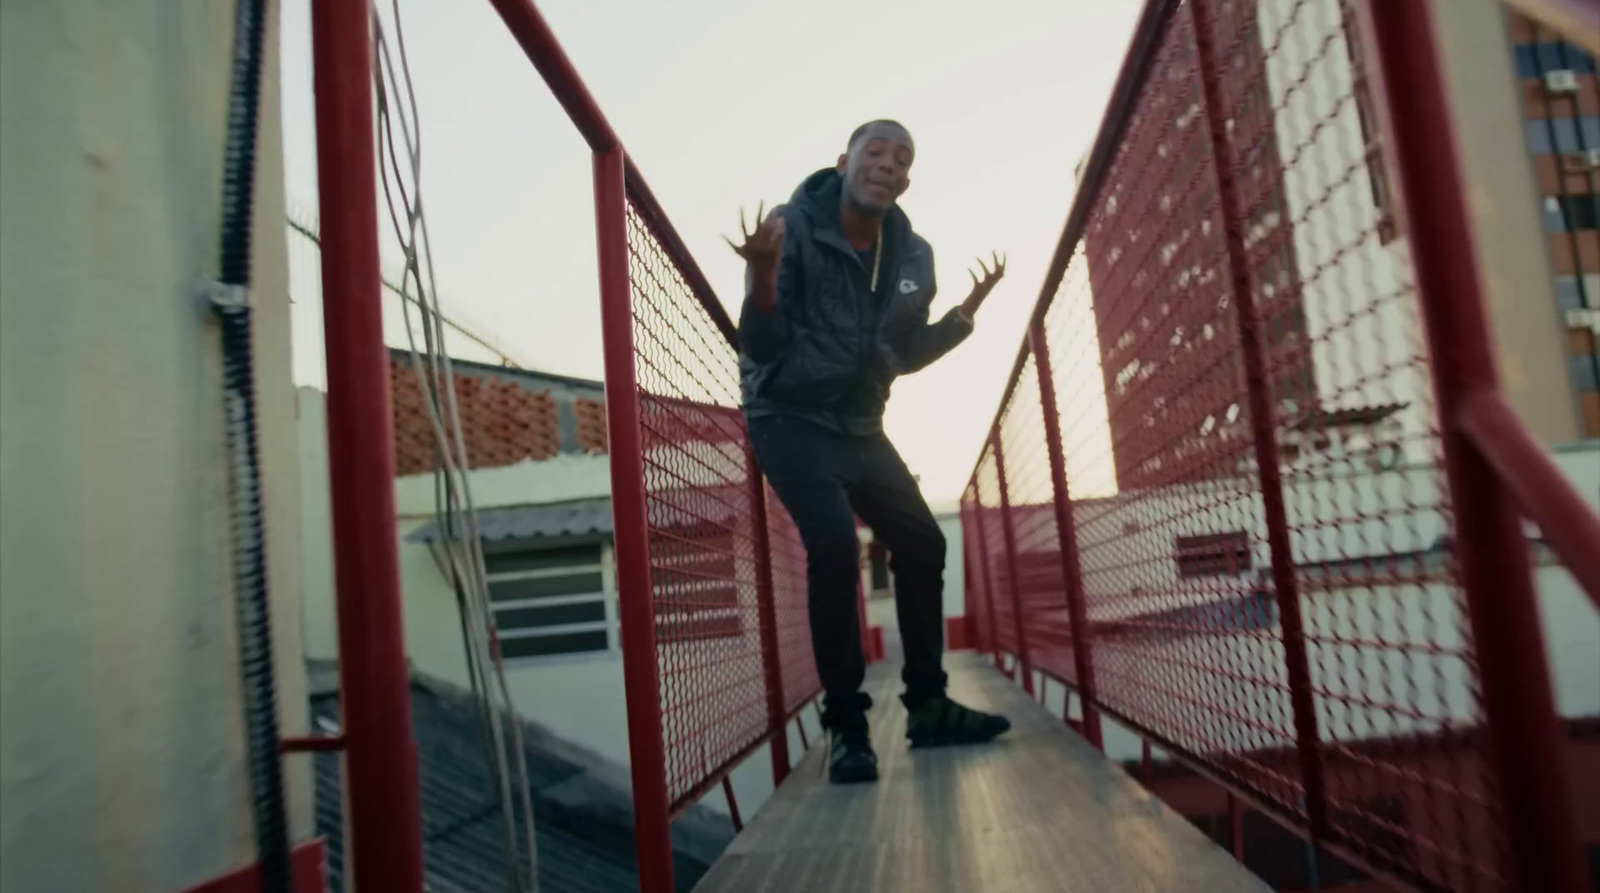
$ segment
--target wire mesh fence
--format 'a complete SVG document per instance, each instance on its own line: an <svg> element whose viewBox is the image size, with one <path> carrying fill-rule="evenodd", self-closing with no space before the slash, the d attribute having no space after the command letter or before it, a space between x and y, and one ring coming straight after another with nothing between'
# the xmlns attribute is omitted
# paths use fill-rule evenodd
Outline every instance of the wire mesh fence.
<svg viewBox="0 0 1600 893"><path fill-rule="evenodd" d="M1535 610L1532 635L1496 630L1484 605L1529 597L1516 562L1481 562L1467 543L1494 542L1497 528L1452 505L1509 506L1462 483L1461 421L1448 411L1446 394L1495 389L1492 371L1473 380L1455 352L1488 352L1483 333L1439 326L1438 241L1408 227L1423 192L1397 107L1429 113L1424 88L1393 77L1404 47L1427 49L1425 3L1393 0L1151 0L1036 315L1034 352L1024 351L962 506L969 610L978 642L1077 684L1088 701L1305 835L1412 889L1537 890L1537 837L1571 838L1561 815L1517 812L1524 799L1550 804L1551 775L1513 771L1529 754L1506 729L1506 695L1529 690L1541 706L1550 699L1542 666L1508 664L1507 655L1541 655ZM607 386L622 623L642 889L672 889L669 821L763 743L786 741L786 720L818 691L805 606L805 554L794 527L752 465L741 412L732 326L536 9L526 0L492 3L593 153ZM370 100L370 65L336 66L372 40L363 12L319 16L319 155L330 267L348 271L327 317L353 329L370 363L341 370L349 405L380 421L382 318L343 310L379 293L370 131L345 112ZM350 786L357 859L382 869L387 846L416 851L405 771ZM404 733L350 737L352 766L404 763ZM387 514L348 510L363 549L342 549L341 561L394 542ZM331 434L345 460L390 448L378 427L341 424ZM391 480L364 478L338 505L387 504ZM373 605L399 605L388 559L373 563ZM390 719L360 687L345 692L353 715ZM1433 56L1414 55L1410 74L1438 77ZM1444 330L1473 335L1429 357ZM1444 230L1466 217L1458 197L1439 221ZM405 696L402 666L383 693ZM373 611L397 641L395 616ZM1508 687L1508 671L1535 681Z"/></svg>
<svg viewBox="0 0 1600 893"><path fill-rule="evenodd" d="M1231 165L1258 317L1267 334L1266 363L1297 597L1302 607L1328 794L1328 830L1373 860L1457 890L1502 889L1505 840L1492 831L1500 805L1485 782L1485 742L1468 731L1482 726L1483 712L1472 681L1479 671L1464 623L1464 597L1451 552L1453 522L1442 478L1439 425L1409 258L1402 247L1369 58L1353 5L1275 2L1246 7L1250 14L1215 5L1207 22L1220 57L1235 60L1217 74L1224 114L1235 123L1223 163Z"/></svg>
<svg viewBox="0 0 1600 893"><path fill-rule="evenodd" d="M1071 629L1055 511L1053 478L1043 430L1039 382L1034 358L1030 355L1025 361L1021 376L1000 421L999 429L1015 553L1015 596L1022 609L1028 662L1032 666L1052 668L1055 674L1070 681L1074 679Z"/></svg>
<svg viewBox="0 0 1600 893"><path fill-rule="evenodd" d="M1063 239L1060 278L1048 281L1037 314L1040 335L1022 355L962 504L979 647L1008 652L1075 687L1098 708L1324 847L1414 890L1519 890L1509 796L1494 771L1491 729L1461 563L1419 287L1412 266L1371 30L1356 0L1190 0L1150 6L1159 20L1125 74L1126 104L1111 113ZM1094 691L1086 694L1074 676L1072 608L1080 608ZM1058 419L1065 491L1050 480L1046 412ZM1075 581L1057 535L1060 516L1078 561ZM1039 366L1047 367L1055 405L1040 408ZM1010 543L1002 530L1002 493L1009 497ZM1070 499L1068 515L1050 512L1054 499Z"/></svg>
<svg viewBox="0 0 1600 893"><path fill-rule="evenodd" d="M999 485L1000 477L992 442L984 452L972 486L975 528L979 553L972 562L979 570L980 582L985 592L988 614L986 628L989 642L997 650L1019 655L1018 630L1010 554L1007 548Z"/></svg>
<svg viewBox="0 0 1600 893"><path fill-rule="evenodd" d="M1059 403L1081 411L1060 411L1068 474L1089 477L1073 486L1085 608L1093 630L1093 661L1100 700L1108 711L1153 732L1175 749L1205 755L1213 770L1289 814L1303 814L1304 782L1294 751L1295 732L1271 578L1259 480L1252 474L1252 417L1241 359L1238 305L1230 291L1227 245L1193 27L1182 11L1167 26L1129 124L1109 165L1079 246L1044 321L1051 356L1099 355L1099 376L1062 369L1055 380Z"/></svg>
<svg viewBox="0 0 1600 893"><path fill-rule="evenodd" d="M764 485L750 457L740 404L737 355L721 325L661 241L649 210L630 202L627 218L629 272L657 660L668 799L674 812L690 804L754 748L782 731L787 714L818 691L804 604L804 552L795 529L774 498L756 499ZM766 525L770 545L777 655L764 653L758 525ZM771 715L768 685L782 684L783 715Z"/></svg>

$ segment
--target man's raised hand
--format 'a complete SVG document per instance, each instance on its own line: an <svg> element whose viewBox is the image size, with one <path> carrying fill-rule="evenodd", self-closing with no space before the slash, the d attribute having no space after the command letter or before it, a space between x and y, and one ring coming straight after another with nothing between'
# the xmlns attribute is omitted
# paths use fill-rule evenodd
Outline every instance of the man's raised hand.
<svg viewBox="0 0 1600 893"><path fill-rule="evenodd" d="M992 268L982 257L978 259L982 276L976 271L968 270L973 282L972 291L959 307L963 315L970 321L993 289L1006 273L1006 257L995 252L991 254Z"/></svg>
<svg viewBox="0 0 1600 893"><path fill-rule="evenodd" d="M784 218L775 210L770 214L764 214L764 201L758 207L754 231L750 230L742 207L740 213L740 225L743 243L738 245L732 240L724 237L732 249L749 264L759 270L776 269L781 253L786 230Z"/></svg>
<svg viewBox="0 0 1600 893"><path fill-rule="evenodd" d="M769 312L775 307L777 299L776 282L786 229L785 221L776 208L769 214L764 214L764 202L758 205L754 232L749 229L742 207L740 213L740 221L743 244L738 244L724 237L732 249L746 262L750 275L749 285L751 298L764 311Z"/></svg>

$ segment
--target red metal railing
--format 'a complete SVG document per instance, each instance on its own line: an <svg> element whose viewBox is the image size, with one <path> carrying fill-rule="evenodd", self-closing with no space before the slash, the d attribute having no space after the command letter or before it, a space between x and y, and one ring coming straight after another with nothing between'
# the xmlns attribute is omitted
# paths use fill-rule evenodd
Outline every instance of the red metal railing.
<svg viewBox="0 0 1600 893"><path fill-rule="evenodd" d="M640 879L646 893L673 890L670 819L720 784L749 754L770 743L775 782L789 771L787 724L819 691L806 614L805 555L796 528L760 477L749 451L740 406L734 326L531 0L490 0L592 150L616 554ZM382 344L372 139L370 3L318 3L313 26L324 251L330 405L330 447L338 562L341 642L354 872L363 888L421 892L423 883L415 746L411 735L392 508L393 446L389 425L387 353Z"/></svg>
<svg viewBox="0 0 1600 893"><path fill-rule="evenodd" d="M1327 848L1417 890L1576 890L1579 866L1561 774L1560 741L1518 514L1526 511L1592 598L1600 594L1600 526L1498 396L1459 177L1424 0L1150 0L962 509L971 632L1031 688L1036 669L1067 683L1084 701L1084 732L1098 744L1103 712ZM806 617L804 548L752 463L740 414L732 323L530 0L490 0L592 149L613 499L641 885L649 892L672 890L670 819L770 741L775 779L789 771L786 724L818 691ZM386 356L382 348L371 125L369 4L315 3L313 26L330 397L330 432L354 862L363 887L421 891L420 825L394 548ZM1593 0L1518 0L1580 18Z"/></svg>
<svg viewBox="0 0 1600 893"><path fill-rule="evenodd" d="M750 453L741 411L734 326L666 216L529 0L493 0L503 17L593 149L612 490L638 853L642 888L647 893L673 890L670 819L725 782L732 769L761 747L769 744L775 783L791 769L786 725L820 689L810 647L805 592L805 554L796 529L763 481Z"/></svg>
<svg viewBox="0 0 1600 893"><path fill-rule="evenodd" d="M394 452L390 418L388 351L384 344L379 256L372 81L371 9L369 3L313 3L312 22L319 205L324 262L321 267L327 355L329 480L334 542L340 669L350 823L348 849L355 881L367 890L421 891L423 887L422 820L416 746L412 731L394 508Z"/></svg>
<svg viewBox="0 0 1600 893"><path fill-rule="evenodd" d="M1147 4L1003 399L962 505L973 628L981 646L1056 678L1083 698L1086 733L1104 712L1312 841L1411 890L1579 890L1582 877L1551 684L1519 509L1593 599L1600 598L1600 524L1499 396L1465 203L1426 0L1153 0Z"/></svg>

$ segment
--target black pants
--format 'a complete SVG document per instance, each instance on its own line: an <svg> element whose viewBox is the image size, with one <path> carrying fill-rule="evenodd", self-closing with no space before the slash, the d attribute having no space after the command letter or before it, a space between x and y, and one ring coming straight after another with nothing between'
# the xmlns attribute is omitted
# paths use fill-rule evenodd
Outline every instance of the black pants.
<svg viewBox="0 0 1600 893"><path fill-rule="evenodd" d="M750 420L749 430L758 462L798 528L807 551L809 611L815 659L824 692L824 725L837 727L862 723L871 701L860 691L865 669L857 607L860 545L855 528L858 516L890 553L898 620L905 653L905 704L911 708L944 694L947 678L941 667L943 624L942 596L946 541L911 474L886 436L848 436L800 419L777 416Z"/></svg>

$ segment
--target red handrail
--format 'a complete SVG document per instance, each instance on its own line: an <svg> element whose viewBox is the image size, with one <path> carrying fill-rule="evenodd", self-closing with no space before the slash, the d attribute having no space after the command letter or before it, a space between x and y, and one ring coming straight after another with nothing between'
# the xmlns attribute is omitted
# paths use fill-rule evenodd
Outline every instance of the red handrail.
<svg viewBox="0 0 1600 893"><path fill-rule="evenodd" d="M504 22L594 153L607 153L621 144L617 136L543 16L531 0L489 0L500 14Z"/></svg>
<svg viewBox="0 0 1600 893"><path fill-rule="evenodd" d="M546 21L531 0L489 0L594 153L604 153L621 146L620 140ZM631 157L624 155L626 188L636 210L671 257L698 299L731 343L737 343L735 326Z"/></svg>
<svg viewBox="0 0 1600 893"><path fill-rule="evenodd" d="M1138 95L1167 22L1183 0L1146 0L1115 82L1089 155L1079 176L1080 189L1074 196L1066 221L1042 283L1032 316L1031 322L1042 322L1080 241L1090 213L1099 197L1099 189L1125 129L1135 110ZM991 434L999 429L1000 416L1023 372L1028 352L1028 338L1023 337L994 417L988 429Z"/></svg>
<svg viewBox="0 0 1600 893"><path fill-rule="evenodd" d="M1544 539L1574 577L1596 607L1600 609L1600 518L1574 489L1542 445L1538 443L1503 396L1494 390L1483 390L1464 396L1457 414L1457 423L1492 467L1500 482L1513 493L1524 515L1539 524Z"/></svg>

